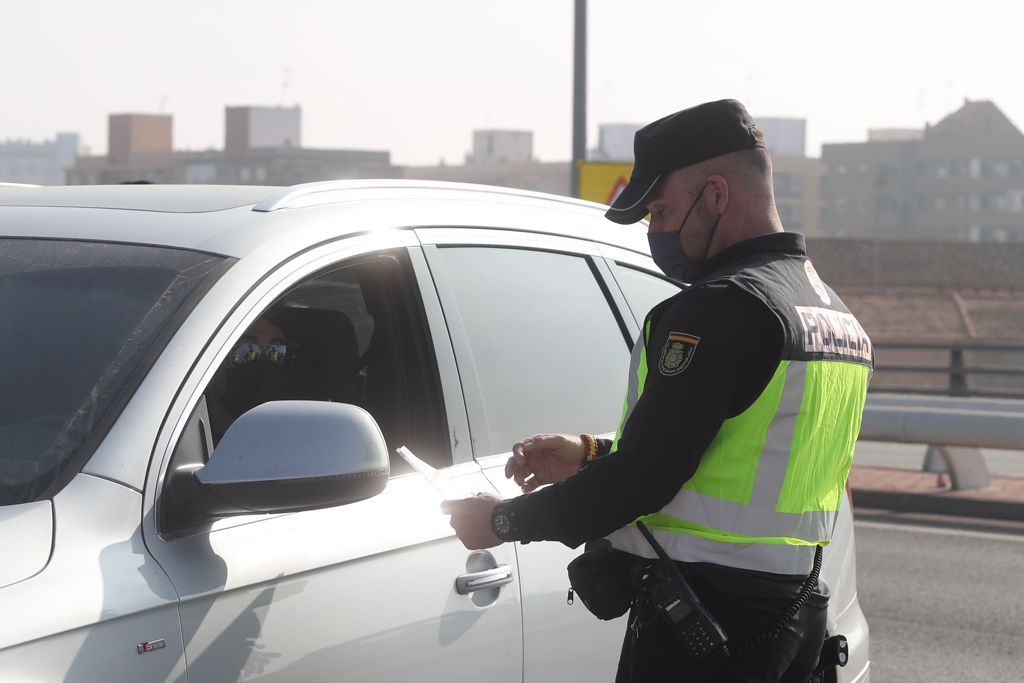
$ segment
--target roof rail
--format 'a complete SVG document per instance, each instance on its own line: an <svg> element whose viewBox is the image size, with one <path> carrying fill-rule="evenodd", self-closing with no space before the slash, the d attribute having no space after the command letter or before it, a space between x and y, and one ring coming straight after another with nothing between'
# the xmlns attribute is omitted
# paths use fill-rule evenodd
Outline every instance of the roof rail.
<svg viewBox="0 0 1024 683"><path fill-rule="evenodd" d="M268 196L253 207L253 211L262 212L270 212L285 208L293 204L299 199L320 193L350 189L354 186L351 181L339 181L324 181L307 183L291 186L278 188L276 192Z"/></svg>
<svg viewBox="0 0 1024 683"><path fill-rule="evenodd" d="M36 184L15 183L11 182L0 182L0 187L8 187L31 188L38 188L43 186Z"/></svg>
<svg viewBox="0 0 1024 683"><path fill-rule="evenodd" d="M252 210L259 212L270 212L294 206L299 200L318 194L324 194L322 205L339 200L337 193L354 190L399 189L440 189L454 191L492 193L499 193L513 196L530 197L571 204L597 206L584 200L511 188L476 184L441 181L426 181L403 179L362 180L352 179L314 182L279 188L254 206Z"/></svg>

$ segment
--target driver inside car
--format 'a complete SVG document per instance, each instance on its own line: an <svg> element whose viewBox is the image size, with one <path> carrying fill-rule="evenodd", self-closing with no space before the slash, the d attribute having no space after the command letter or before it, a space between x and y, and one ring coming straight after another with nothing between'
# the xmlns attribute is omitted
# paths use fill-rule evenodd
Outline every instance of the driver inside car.
<svg viewBox="0 0 1024 683"><path fill-rule="evenodd" d="M232 348L211 381L206 394L210 416L213 440L216 445L233 421L252 408L272 400L285 400L291 397L291 379L289 371L294 354L283 329L268 313L255 320Z"/></svg>

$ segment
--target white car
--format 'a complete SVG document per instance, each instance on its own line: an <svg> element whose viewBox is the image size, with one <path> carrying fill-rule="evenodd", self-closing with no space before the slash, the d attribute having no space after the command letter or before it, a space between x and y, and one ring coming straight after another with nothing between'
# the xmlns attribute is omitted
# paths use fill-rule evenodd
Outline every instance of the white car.
<svg viewBox="0 0 1024 683"><path fill-rule="evenodd" d="M648 308L678 290L650 261L643 227L611 225L598 205L534 193L466 185L386 181L345 181L282 188L207 186L0 187L0 615L0 681L465 681L516 682L613 680L625 622L598 622L578 600L568 605L566 565L578 553L556 543L508 544L480 553L465 550L438 509L445 492L519 493L502 472L513 442L542 431L609 433L618 424L630 349ZM857 601L851 514L846 500L821 573L832 591L828 630L849 638L850 664L827 674L845 682L868 680L868 629ZM440 471L434 482L407 467L394 450L403 445Z"/></svg>

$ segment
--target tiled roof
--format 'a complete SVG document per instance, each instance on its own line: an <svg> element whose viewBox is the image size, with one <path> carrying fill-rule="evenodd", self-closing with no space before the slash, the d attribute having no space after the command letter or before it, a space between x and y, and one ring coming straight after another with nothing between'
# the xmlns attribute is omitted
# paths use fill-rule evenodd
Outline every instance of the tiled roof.
<svg viewBox="0 0 1024 683"><path fill-rule="evenodd" d="M1024 343L1024 299L1019 294L998 296L965 295L961 297L977 338L982 339L1006 339L1013 340L1017 343Z"/></svg>
<svg viewBox="0 0 1024 683"><path fill-rule="evenodd" d="M855 286L931 287L964 290L1024 290L1024 243L977 243L942 241L885 241L857 239L808 238L807 244L808 253L823 279L834 287Z"/></svg>
<svg viewBox="0 0 1024 683"><path fill-rule="evenodd" d="M944 289L886 287L835 288L874 341L877 367L871 386L876 390L924 390L947 391L953 381L948 373L911 370L914 366L949 367L953 360L949 349L900 348L899 344L949 345L953 343L997 345L994 349L965 351L961 356L965 367L1024 368L1024 299L1013 293L966 296ZM973 391L989 393L1024 395L1024 376L1011 374L971 373L966 378L967 386ZM1000 349L1000 345L1017 346L1020 350Z"/></svg>
<svg viewBox="0 0 1024 683"><path fill-rule="evenodd" d="M893 287L852 287L834 286L834 288L871 336L879 340L928 342L957 340L962 341L1006 342L1024 345L1024 300L1019 293L965 294L944 289Z"/></svg>
<svg viewBox="0 0 1024 683"><path fill-rule="evenodd" d="M953 138L958 139L981 136L995 136L1018 144L1024 141L1024 137L1012 122L992 101L985 100L967 101L959 108L925 130L925 139Z"/></svg>
<svg viewBox="0 0 1024 683"><path fill-rule="evenodd" d="M846 288L832 284L834 288L871 337L876 340L890 340L930 342L967 339L971 336L968 326L954 298L948 293L938 290L898 288Z"/></svg>

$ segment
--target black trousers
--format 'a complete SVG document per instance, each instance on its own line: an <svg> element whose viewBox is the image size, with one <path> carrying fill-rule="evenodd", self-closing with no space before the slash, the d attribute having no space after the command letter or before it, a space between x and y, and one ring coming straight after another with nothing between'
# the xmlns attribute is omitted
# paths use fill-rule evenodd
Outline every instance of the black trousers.
<svg viewBox="0 0 1024 683"><path fill-rule="evenodd" d="M725 657L713 655L700 663L690 660L661 618L654 618L640 628L634 644L632 631L627 627L615 683L656 683L668 682L691 683L807 683L815 669L825 636L828 595L815 590L810 596L796 617L787 624L779 638L763 642L744 655ZM706 607L720 623L733 644L739 644L771 628L792 600L793 595L746 585L735 587L718 580L713 582L687 571L689 582Z"/></svg>

